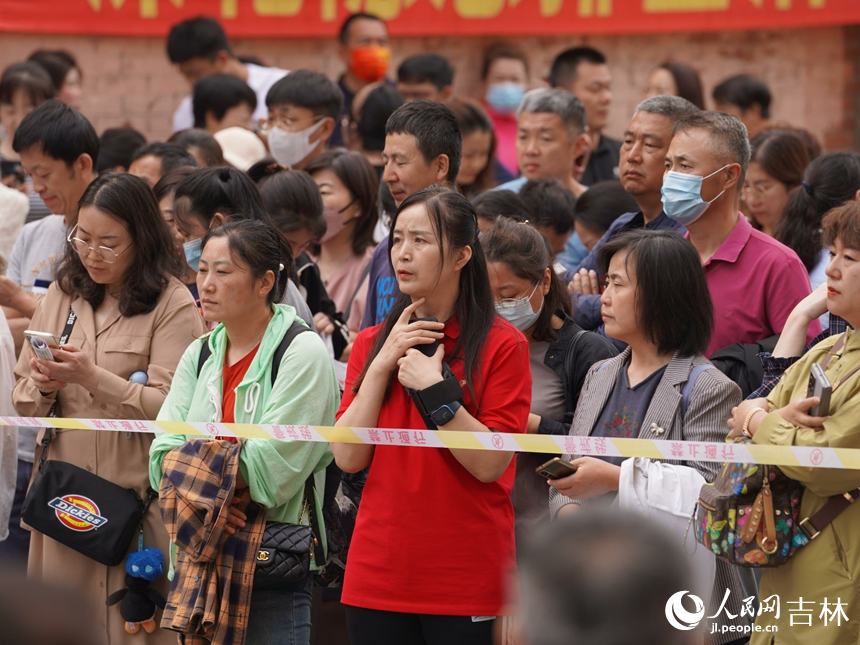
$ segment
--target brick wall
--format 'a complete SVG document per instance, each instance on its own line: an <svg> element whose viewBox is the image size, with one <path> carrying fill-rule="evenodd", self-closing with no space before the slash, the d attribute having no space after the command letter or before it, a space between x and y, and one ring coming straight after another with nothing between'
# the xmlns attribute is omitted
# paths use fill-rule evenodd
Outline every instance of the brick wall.
<svg viewBox="0 0 860 645"><path fill-rule="evenodd" d="M649 69L670 56L693 64L701 72L707 93L722 78L738 72L749 72L763 77L774 92L773 117L809 128L830 150L856 147L860 125L855 117L860 89L860 27L832 28L691 34L550 38L526 38L521 41L531 60L533 77L543 78L554 55L562 49L584 42L603 50L609 58L615 81L615 99L608 133L619 135L642 94ZM130 123L152 140L169 136L172 111L189 88L165 58L163 39L137 38L5 35L0 38L0 67L16 61L38 47L65 48L76 55L83 70L86 94L83 109L100 133L104 128ZM342 70L333 41L310 39L236 39L233 47L238 54L254 54L270 64L292 69L305 67L336 76ZM491 38L414 38L394 40L395 66L404 56L423 51L439 51L456 63L455 90L460 95L477 95L480 53Z"/></svg>

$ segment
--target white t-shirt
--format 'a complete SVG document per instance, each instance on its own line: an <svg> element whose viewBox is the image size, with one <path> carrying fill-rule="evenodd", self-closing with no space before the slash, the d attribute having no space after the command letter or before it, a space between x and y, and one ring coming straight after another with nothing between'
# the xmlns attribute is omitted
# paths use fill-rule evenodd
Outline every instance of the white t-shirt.
<svg viewBox="0 0 860 645"><path fill-rule="evenodd" d="M264 67L248 63L244 64L249 74L247 83L257 96L257 106L252 118L256 121L267 118L268 114L266 103L266 97L270 88L279 80L288 74L288 70L272 67ZM188 95L182 101L173 116L173 132L194 128L193 104L192 96Z"/></svg>

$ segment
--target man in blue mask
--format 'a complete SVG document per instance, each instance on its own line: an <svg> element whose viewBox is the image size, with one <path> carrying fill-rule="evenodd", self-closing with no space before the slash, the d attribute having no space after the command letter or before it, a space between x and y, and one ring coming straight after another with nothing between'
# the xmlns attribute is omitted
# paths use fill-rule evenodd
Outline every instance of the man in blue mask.
<svg viewBox="0 0 860 645"><path fill-rule="evenodd" d="M683 98L671 96L658 96L647 99L639 104L632 120L625 131L620 156L620 177L623 188L635 199L640 211L625 214L618 218L577 268L566 276L574 303L574 319L584 329L597 330L602 327L598 269L600 248L618 233L637 228L657 229L672 228L684 234L685 230L682 225L667 217L663 210L661 191L665 169L665 157L672 139L674 126L680 119L699 112L699 108Z"/></svg>
<svg viewBox="0 0 860 645"><path fill-rule="evenodd" d="M707 354L736 343L753 343L781 332L788 316L794 308L811 290L807 272L795 252L763 233L754 229L739 211L739 196L750 158L750 146L746 127L735 117L720 112L700 112L681 119L675 126L673 138L665 159L667 171L663 179L662 200L666 215L687 228L687 237L698 252L703 263L714 306L715 326ZM820 325L816 319L809 327L807 342L821 332Z"/></svg>

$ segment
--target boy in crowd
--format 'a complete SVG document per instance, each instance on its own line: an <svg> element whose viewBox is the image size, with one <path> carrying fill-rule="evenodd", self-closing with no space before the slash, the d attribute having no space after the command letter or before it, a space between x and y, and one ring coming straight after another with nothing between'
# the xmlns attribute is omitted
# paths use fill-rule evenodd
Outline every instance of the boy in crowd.
<svg viewBox="0 0 860 645"><path fill-rule="evenodd" d="M192 86L202 77L218 73L228 74L245 82L256 94L257 104L252 120L259 121L266 118L265 98L269 90L276 81L288 74L287 70L241 62L233 53L226 35L216 19L208 17L198 17L178 23L172 27L167 39L167 56ZM186 96L173 115L173 132L193 128L194 118L191 96Z"/></svg>
<svg viewBox="0 0 860 645"><path fill-rule="evenodd" d="M343 95L338 86L324 75L307 70L298 70L274 84L266 97L268 112L268 125L267 136L269 149L277 164L294 169L303 169L315 157L325 151L343 108Z"/></svg>
<svg viewBox="0 0 860 645"><path fill-rule="evenodd" d="M449 99L453 92L453 82L454 70L449 61L441 55L431 53L412 56L403 61L398 69L398 77L396 88L403 96L406 102L422 99L439 102L443 102Z"/></svg>
<svg viewBox="0 0 860 645"><path fill-rule="evenodd" d="M191 154L177 144L158 142L153 142L142 147L135 152L128 170L130 174L143 178L152 188L165 175L171 171L183 166L197 167L197 162Z"/></svg>
<svg viewBox="0 0 860 645"><path fill-rule="evenodd" d="M195 83L192 97L195 128L203 128L213 134L230 127L241 127L253 129L252 117L257 106L257 96L248 84L236 77L226 74L215 74L201 78Z"/></svg>

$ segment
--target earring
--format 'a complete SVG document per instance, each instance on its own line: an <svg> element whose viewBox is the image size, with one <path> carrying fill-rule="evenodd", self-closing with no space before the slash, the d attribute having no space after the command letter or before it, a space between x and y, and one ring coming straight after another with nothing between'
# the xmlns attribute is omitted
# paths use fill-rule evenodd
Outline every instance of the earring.
<svg viewBox="0 0 860 645"><path fill-rule="evenodd" d="M263 296L263 292L261 289L258 293L259 296Z"/></svg>

